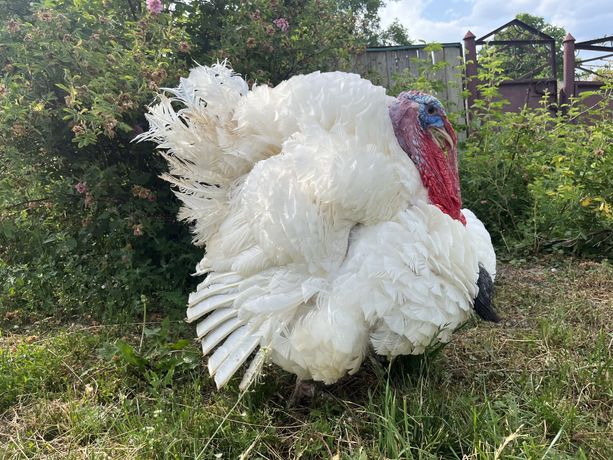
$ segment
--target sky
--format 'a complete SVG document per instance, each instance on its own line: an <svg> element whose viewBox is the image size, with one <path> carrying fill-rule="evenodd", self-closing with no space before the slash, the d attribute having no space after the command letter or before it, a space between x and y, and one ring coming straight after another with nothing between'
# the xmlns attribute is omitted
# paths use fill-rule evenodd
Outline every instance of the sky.
<svg viewBox="0 0 613 460"><path fill-rule="evenodd" d="M544 17L545 21L564 28L574 36L577 41L587 40L613 34L613 0L543 0L539 1L515 0L386 0L387 5L380 11L383 26L387 26L396 18L407 28L412 41L424 40L428 42L434 41L442 43L451 42L460 42L468 30L472 31L478 38L511 20L520 12Z"/></svg>

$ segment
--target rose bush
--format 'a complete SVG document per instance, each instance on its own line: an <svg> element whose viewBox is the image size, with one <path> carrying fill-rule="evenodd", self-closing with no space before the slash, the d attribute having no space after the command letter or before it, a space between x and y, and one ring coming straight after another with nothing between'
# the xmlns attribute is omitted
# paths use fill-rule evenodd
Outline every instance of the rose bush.
<svg viewBox="0 0 613 460"><path fill-rule="evenodd" d="M140 308L141 294L152 299L151 306L183 305L186 279L199 254L191 247L186 229L175 222L176 204L167 185L157 178L164 166L147 145L135 145L129 141L145 127L144 113L158 88L166 82L176 82L191 64L180 44L189 44L188 36L151 2L141 9L137 3L95 0L16 3L19 7L0 10L0 222L0 305L5 311L34 308L44 311L83 309L101 315L119 310L131 313Z"/></svg>

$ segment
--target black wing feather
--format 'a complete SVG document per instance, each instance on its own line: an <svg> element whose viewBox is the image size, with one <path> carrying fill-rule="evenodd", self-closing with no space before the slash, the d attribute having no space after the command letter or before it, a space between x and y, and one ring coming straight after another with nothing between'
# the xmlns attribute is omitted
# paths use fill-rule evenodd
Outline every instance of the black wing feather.
<svg viewBox="0 0 613 460"><path fill-rule="evenodd" d="M494 309L493 310L492 302L494 291L494 286L493 281L490 275L483 265L479 263L479 274L477 283L479 290L477 296L474 300L474 309L478 316L487 321L499 322L500 318Z"/></svg>

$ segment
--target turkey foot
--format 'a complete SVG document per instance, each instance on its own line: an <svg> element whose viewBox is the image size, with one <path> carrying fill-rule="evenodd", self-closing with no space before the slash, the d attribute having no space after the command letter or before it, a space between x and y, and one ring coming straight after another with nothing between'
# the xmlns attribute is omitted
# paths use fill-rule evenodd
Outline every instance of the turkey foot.
<svg viewBox="0 0 613 460"><path fill-rule="evenodd" d="M295 407L304 403L310 405L313 401L315 397L316 393L317 387L315 382L311 380L301 380L297 377L295 387L293 392L288 401L287 406L289 408Z"/></svg>

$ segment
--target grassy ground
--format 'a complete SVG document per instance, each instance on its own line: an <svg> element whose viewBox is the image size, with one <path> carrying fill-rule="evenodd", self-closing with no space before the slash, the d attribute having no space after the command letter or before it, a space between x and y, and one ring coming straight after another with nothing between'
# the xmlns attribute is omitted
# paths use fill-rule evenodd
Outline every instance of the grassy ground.
<svg viewBox="0 0 613 460"><path fill-rule="evenodd" d="M560 260L540 265L500 267L496 303L505 321L498 325L481 323L455 334L453 342L437 354L399 361L389 370L368 362L360 373L326 389L310 408L286 409L285 403L293 388L293 378L272 367L255 390L242 395L233 387L220 393L213 390L193 343L180 339L193 336L191 327L178 323L159 324L154 317L145 325L102 325L81 318L73 324L58 318L42 318L34 324L20 312L0 312L2 331L0 337L0 453L2 458L241 458L287 459L292 458L375 459L383 458L456 459L507 458L569 458L613 459L612 385L613 295L613 267L605 264Z"/></svg>

